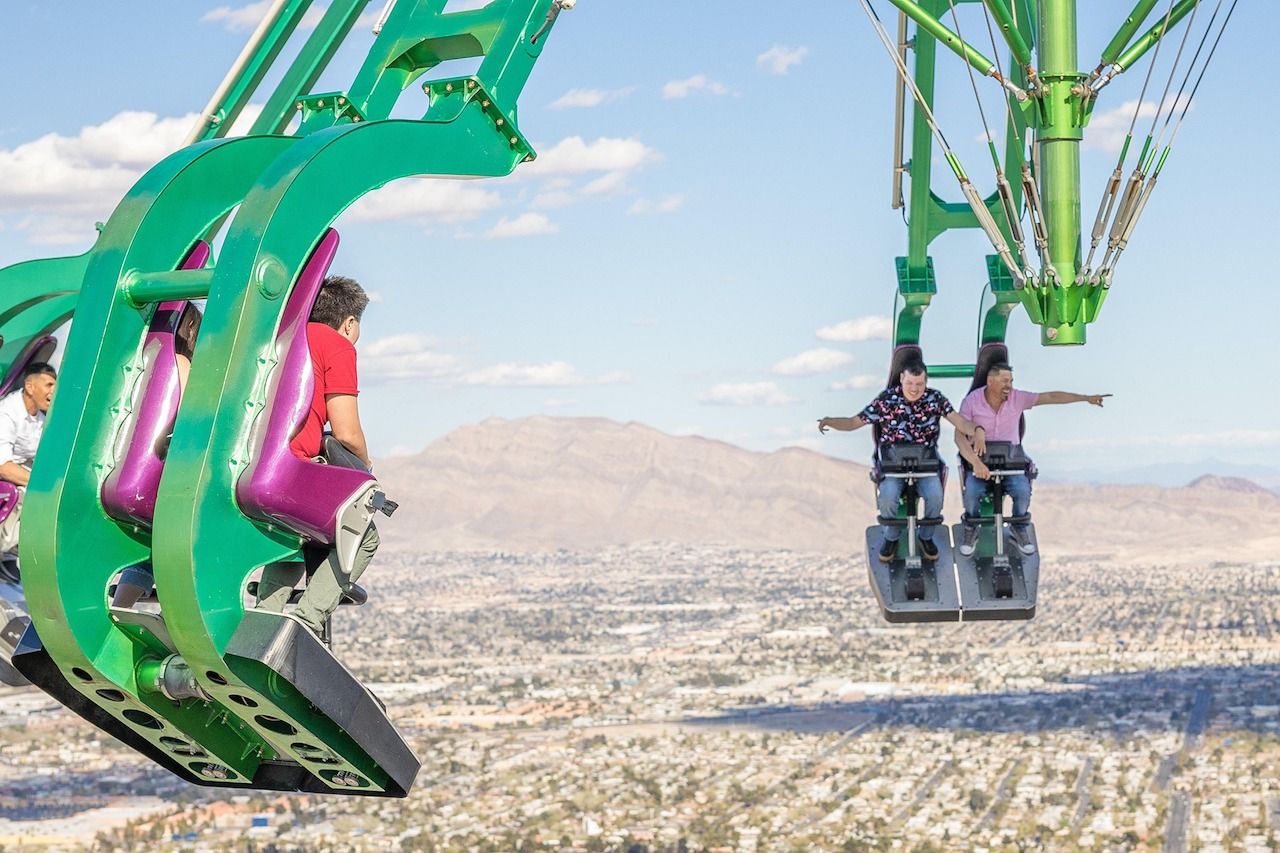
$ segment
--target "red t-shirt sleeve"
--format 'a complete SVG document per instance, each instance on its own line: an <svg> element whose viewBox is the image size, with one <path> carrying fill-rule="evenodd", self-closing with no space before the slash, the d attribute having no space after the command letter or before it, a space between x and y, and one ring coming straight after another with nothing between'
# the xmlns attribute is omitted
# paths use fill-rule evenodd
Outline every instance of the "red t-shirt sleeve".
<svg viewBox="0 0 1280 853"><path fill-rule="evenodd" d="M323 394L343 394L358 395L357 354L355 348L345 339L338 336L324 362L324 373L321 384Z"/></svg>

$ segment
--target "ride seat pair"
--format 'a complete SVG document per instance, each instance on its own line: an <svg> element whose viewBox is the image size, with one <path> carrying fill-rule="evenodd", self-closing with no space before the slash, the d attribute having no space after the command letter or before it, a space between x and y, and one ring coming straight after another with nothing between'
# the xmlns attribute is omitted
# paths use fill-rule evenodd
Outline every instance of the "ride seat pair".
<svg viewBox="0 0 1280 853"><path fill-rule="evenodd" d="M338 233L330 228L320 241L291 292L277 333L276 350L280 358L267 393L268 404L257 420L250 438L251 463L238 481L236 493L242 512L254 518L294 531L310 545L335 549L344 569L349 568L374 512L390 503L370 472L323 464L295 457L288 444L303 422L314 393L314 378L305 329L317 295L338 247ZM177 373L175 333L186 302L168 302L158 305L143 346L142 388L135 396L133 415L123 429L117 455L120 462L103 483L102 498L105 511L120 522L151 528L167 444L182 396ZM181 268L198 269L207 264L210 246L201 240L191 251ZM364 592L355 590L345 600L363 604Z"/></svg>

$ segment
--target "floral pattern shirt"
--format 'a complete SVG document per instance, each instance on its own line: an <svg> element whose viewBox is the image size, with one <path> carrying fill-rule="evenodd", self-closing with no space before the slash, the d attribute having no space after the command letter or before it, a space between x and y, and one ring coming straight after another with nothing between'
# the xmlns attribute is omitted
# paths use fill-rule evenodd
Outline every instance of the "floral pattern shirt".
<svg viewBox="0 0 1280 853"><path fill-rule="evenodd" d="M912 403L905 398L901 385L896 385L885 390L863 409L859 416L869 424L875 426L879 445L900 444L936 445L940 431L940 420L953 412L953 407L944 395L935 389L927 388L922 396Z"/></svg>

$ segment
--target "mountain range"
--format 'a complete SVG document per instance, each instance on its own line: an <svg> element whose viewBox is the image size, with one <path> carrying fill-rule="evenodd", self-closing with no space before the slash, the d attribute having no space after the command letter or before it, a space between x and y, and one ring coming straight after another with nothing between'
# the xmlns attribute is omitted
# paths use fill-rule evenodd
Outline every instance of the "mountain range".
<svg viewBox="0 0 1280 853"><path fill-rule="evenodd" d="M863 552L864 528L874 522L874 493L865 466L794 447L763 454L697 436L673 436L644 425L593 418L533 417L513 420L491 419L452 431L416 455L380 461L378 475L402 509L379 526L388 548L417 550L474 549L515 551L578 550L658 541L846 554ZM1207 475L1184 486L1037 483L1031 512L1045 553L1153 564L1271 560L1280 549L1280 495L1240 477ZM948 485L946 517L959 519L959 491L953 471Z"/></svg>

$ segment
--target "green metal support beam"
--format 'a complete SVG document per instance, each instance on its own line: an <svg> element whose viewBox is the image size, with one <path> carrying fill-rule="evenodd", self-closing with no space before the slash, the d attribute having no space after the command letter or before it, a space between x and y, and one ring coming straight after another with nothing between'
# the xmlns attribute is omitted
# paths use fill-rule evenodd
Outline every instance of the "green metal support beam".
<svg viewBox="0 0 1280 853"><path fill-rule="evenodd" d="M1023 37L1011 8L1004 0L983 0L991 13L1010 48L1018 67L1023 68L1031 65L1033 61L1031 50L1027 42Z"/></svg>
<svg viewBox="0 0 1280 853"><path fill-rule="evenodd" d="M1103 51L1101 57L1100 68L1115 63L1124 49L1148 17L1159 0L1138 0L1133 10L1123 23L1119 30Z"/></svg>
<svg viewBox="0 0 1280 853"><path fill-rule="evenodd" d="M1130 68L1176 26L1198 5L1201 0L1180 0L1166 16L1160 16L1153 26L1129 46L1113 63L1123 69Z"/></svg>
<svg viewBox="0 0 1280 853"><path fill-rule="evenodd" d="M921 3L910 0L889 0L892 4L907 15L933 38L944 44L980 73L986 76L993 76L996 64L963 40L954 32L939 20L940 8L926 0Z"/></svg>

